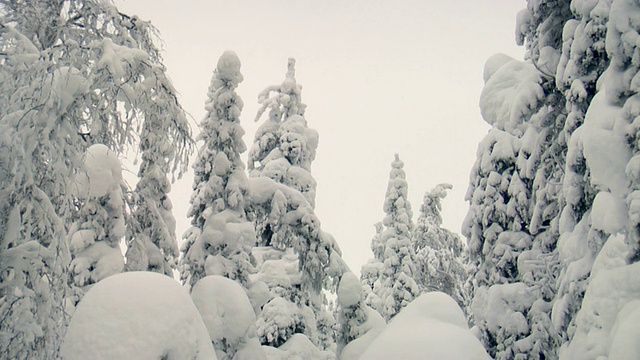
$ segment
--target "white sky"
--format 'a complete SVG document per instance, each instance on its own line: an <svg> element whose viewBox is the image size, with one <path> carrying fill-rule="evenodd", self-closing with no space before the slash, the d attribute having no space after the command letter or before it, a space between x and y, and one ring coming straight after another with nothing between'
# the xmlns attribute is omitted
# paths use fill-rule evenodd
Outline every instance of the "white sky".
<svg viewBox="0 0 640 360"><path fill-rule="evenodd" d="M382 207L394 152L404 161L415 222L425 192L442 182L453 184L454 188L443 202L444 226L458 233L468 208L464 198L478 143L490 128L480 117L478 103L483 84L482 75L485 60L498 51L522 60L524 50L514 44L516 13L526 5L524 0L244 0L116 0L120 11L151 21L159 30L164 41L164 61L185 109L193 116L193 133L198 131L197 124L205 115L204 105L211 76L220 55L226 50L234 50L241 59L244 78L237 91L245 103L242 119L247 147L251 147L257 125L253 120L258 109L257 94L267 86L281 83L284 79L288 57L296 57L296 80L303 86L302 99L308 105L305 116L309 126L319 132L320 142L311 172L317 182L316 212L324 230L333 234L341 247L344 259L355 273L372 255L369 246L375 231L373 225L384 217ZM189 222L186 216L193 178L190 173L174 185L171 195L180 239Z"/></svg>

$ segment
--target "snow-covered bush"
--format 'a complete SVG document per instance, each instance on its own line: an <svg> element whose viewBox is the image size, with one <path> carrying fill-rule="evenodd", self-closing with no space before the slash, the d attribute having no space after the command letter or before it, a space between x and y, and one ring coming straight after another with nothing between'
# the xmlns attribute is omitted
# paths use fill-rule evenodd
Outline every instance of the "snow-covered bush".
<svg viewBox="0 0 640 360"><path fill-rule="evenodd" d="M191 296L206 326L213 345L219 359L236 359L236 356L248 359L265 359L264 354L257 339L255 326L256 318L251 304L243 287L233 280L220 276L207 276L198 281L192 289Z"/></svg>

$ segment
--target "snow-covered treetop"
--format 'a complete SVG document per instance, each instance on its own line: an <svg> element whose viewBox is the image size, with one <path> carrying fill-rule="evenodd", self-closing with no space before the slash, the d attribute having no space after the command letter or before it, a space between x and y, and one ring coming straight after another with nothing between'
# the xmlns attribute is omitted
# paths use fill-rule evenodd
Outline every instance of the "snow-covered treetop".
<svg viewBox="0 0 640 360"><path fill-rule="evenodd" d="M258 121L267 109L270 109L269 116L270 120L280 121L286 119L290 116L295 115L304 115L306 105L301 102L301 94L302 86L298 85L295 78L295 66L296 60L293 58L288 58L288 67L285 80L279 85L269 86L258 95L258 102L262 105L256 116L255 121Z"/></svg>
<svg viewBox="0 0 640 360"><path fill-rule="evenodd" d="M398 154L395 154L395 158L392 164L392 169L389 176L389 181L386 193L383 209L387 215L384 219L383 224L388 227L395 227L397 234L401 235L408 236L411 229L413 227L412 220L413 215L410 204L407 199L408 195L408 185L406 181L406 175L403 169L404 164L400 159Z"/></svg>
<svg viewBox="0 0 640 360"><path fill-rule="evenodd" d="M446 191L451 189L454 187L450 184L444 183L438 185L428 193L425 193L423 203L420 210L422 218L428 219L437 225L442 225L442 218L441 213L442 207L441 200L445 198L447 194Z"/></svg>
<svg viewBox="0 0 640 360"><path fill-rule="evenodd" d="M244 80L243 76L240 72L241 63L239 58L235 52L231 51L225 51L221 56L218 61L217 66L217 72L220 79L228 82L227 86L231 89L235 89L238 85L238 84Z"/></svg>

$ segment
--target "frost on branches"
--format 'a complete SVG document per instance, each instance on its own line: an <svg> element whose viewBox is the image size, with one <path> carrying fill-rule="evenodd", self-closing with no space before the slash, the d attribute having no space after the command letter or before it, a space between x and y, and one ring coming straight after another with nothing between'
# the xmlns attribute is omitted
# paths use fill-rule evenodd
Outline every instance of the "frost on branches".
<svg viewBox="0 0 640 360"><path fill-rule="evenodd" d="M60 338L67 321L63 311L66 295L75 293L68 288L67 272L71 257L66 242L69 224L74 221L74 173L81 167L84 150L91 143L102 143L120 155L133 141L151 102L160 97L153 94L173 91L165 75L158 50L154 43L156 29L140 19L122 14L110 3L99 1L3 1L0 16L0 131L0 148L5 149L0 170L3 187L0 191L0 214L1 264L3 276L0 285L0 349L2 357L55 359ZM189 149L189 137L172 137L175 133L172 126L168 137L177 139L175 157L169 160L171 169L175 170L187 160Z"/></svg>
<svg viewBox="0 0 640 360"><path fill-rule="evenodd" d="M416 226L413 232L413 244L416 255L416 274L415 278L421 292L440 291L452 297L460 307L464 307L468 300L464 285L468 276L466 267L467 263L467 255L465 247L458 235L442 227L442 218L441 214L442 208L441 200L446 197L446 190L453 188L451 184L441 184L425 194Z"/></svg>
<svg viewBox="0 0 640 360"><path fill-rule="evenodd" d="M370 291L376 295L367 295L370 304L388 321L419 294L419 289L414 277L416 270L414 263L415 255L411 240L413 227L411 206L407 199L408 186L405 179L404 164L396 154L393 162L383 208L386 215L383 221L384 231L378 226L376 235L373 240L372 247L376 259L363 267L363 280L372 278L371 271L379 270L379 282L375 281ZM375 265L379 255L382 266Z"/></svg>
<svg viewBox="0 0 640 360"><path fill-rule="evenodd" d="M253 224L247 220L245 198L249 192L249 184L240 154L247 149L242 139L244 132L241 126L239 117L244 103L236 92L236 88L243 79L240 69L240 60L234 52L226 51L219 59L211 83L206 104L207 115L200 123L201 130L198 140L203 142L194 166L195 173L191 206L188 213L192 226L185 234L185 241L182 246L181 278L184 283L192 286L200 279L207 275L221 275L237 281L246 287L253 267L250 260L251 248L257 243Z"/></svg>

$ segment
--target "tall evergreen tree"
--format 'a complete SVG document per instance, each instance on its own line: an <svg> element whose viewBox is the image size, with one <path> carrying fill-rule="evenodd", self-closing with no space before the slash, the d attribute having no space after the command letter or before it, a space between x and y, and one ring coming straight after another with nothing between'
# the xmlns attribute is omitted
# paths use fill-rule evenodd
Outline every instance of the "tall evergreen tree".
<svg viewBox="0 0 640 360"><path fill-rule="evenodd" d="M328 310L326 298L321 288L335 289L337 280L345 268L335 241L329 234L322 232L318 219L313 212L316 183L310 172L318 142L318 133L308 127L304 114L306 105L301 102L301 86L297 84L295 77L295 59L289 59L285 80L279 85L267 87L258 97L261 105L256 121L268 110L268 117L256 132L254 143L249 153L249 167L254 196L251 213L256 227L260 255L257 260L259 269L256 279L264 282L270 287L270 296L258 318L258 335L264 345L280 346L295 333L303 333L320 349L334 348L334 342L331 329L335 321ZM282 268L298 268L298 272L275 276L270 275L274 266ZM280 315L283 311L290 313L285 322ZM298 257L291 256L294 251Z"/></svg>
<svg viewBox="0 0 640 360"><path fill-rule="evenodd" d="M174 93L165 74L155 42L155 29L144 21L121 13L112 5L104 1L1 1L0 6L0 121L1 127L0 147L8 150L8 156L2 156L1 176L4 185L0 191L0 272L11 275L0 279L0 357L56 359L60 339L67 321L64 309L65 298L70 294L68 275L70 256L66 241L69 225L74 217L74 174L81 166L83 150L92 142L101 143L120 153L135 140L134 132L142 125L141 119L148 115L156 92ZM170 161L172 170L186 163L190 148L188 131L169 145L177 149L176 156ZM169 116L183 112L175 104L166 111Z"/></svg>
<svg viewBox="0 0 640 360"><path fill-rule="evenodd" d="M181 276L184 283L192 286L205 275L221 275L237 281L246 287L249 282L249 275L252 271L250 252L256 241L253 225L247 220L245 199L249 192L249 184L240 154L247 149L242 138L244 131L240 124L240 114L243 107L242 99L236 94L236 88L243 79L240 69L240 60L234 52L227 51L220 57L212 79L206 104L207 114L200 124L201 130L198 140L203 142L199 152L199 156L194 166L195 175L191 200L191 207L188 214L191 218L192 227L186 233L186 240L182 247Z"/></svg>
<svg viewBox="0 0 640 360"><path fill-rule="evenodd" d="M407 198L408 194L408 186L406 180L406 175L403 169L404 165L397 154L393 162L383 208L386 215L383 220L384 230L375 236L371 248L379 255L382 264L379 274L379 284L374 284L372 291L379 300L377 311L387 320L391 319L395 315L412 300L419 295L419 289L414 277L416 270L414 262L415 254L411 241L413 227L411 206ZM374 299L371 305L376 305ZM371 294L369 297L374 298Z"/></svg>
<svg viewBox="0 0 640 360"><path fill-rule="evenodd" d="M441 200L446 196L446 190L453 187L449 184L441 184L425 194L416 226L413 232L413 244L416 255L416 274L415 278L421 292L436 291L441 291L452 297L463 309L468 301L468 296L464 285L468 277L466 265L468 256L464 245L458 235L442 227L442 218L441 214L442 208Z"/></svg>
<svg viewBox="0 0 640 360"><path fill-rule="evenodd" d="M568 3L563 1L531 2L518 16L517 41L527 47L526 62L520 62L495 56L485 66L485 87L480 100L483 117L494 128L480 145L467 198L472 205L462 230L469 239L472 260L477 262L477 273L472 275L476 283L472 320L482 333L482 339L490 354L499 359L510 359L525 355L537 358L552 358L555 352L554 333L550 318L555 289L553 285L557 272L557 258L554 252L559 236L558 216L560 211L562 175L566 145L563 132L566 117L564 97L556 87L556 67L561 56L562 30L565 22L573 17ZM532 296L524 296L525 290ZM489 309L500 309L497 313Z"/></svg>

